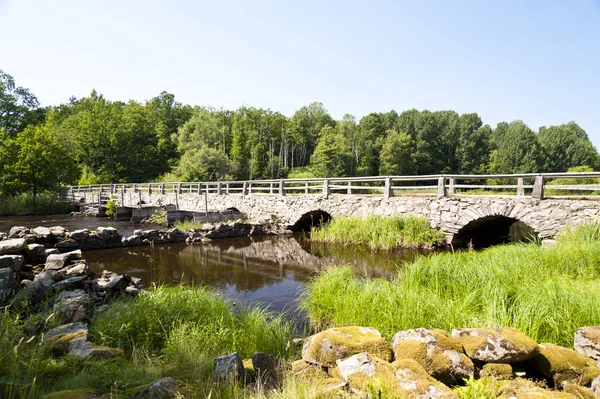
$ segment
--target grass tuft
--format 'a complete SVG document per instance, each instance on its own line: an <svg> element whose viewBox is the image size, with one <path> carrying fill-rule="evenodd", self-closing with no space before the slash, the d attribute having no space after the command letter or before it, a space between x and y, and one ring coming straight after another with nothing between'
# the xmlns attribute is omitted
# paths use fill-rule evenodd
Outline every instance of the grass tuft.
<svg viewBox="0 0 600 399"><path fill-rule="evenodd" d="M324 225L311 229L311 240L322 243L349 246L358 246L367 247L373 250L379 250L388 251L401 248L430 247L440 244L445 240L442 232L431 228L425 218L413 216L395 216L387 217L371 215L365 219L355 218L343 218L335 219Z"/></svg>

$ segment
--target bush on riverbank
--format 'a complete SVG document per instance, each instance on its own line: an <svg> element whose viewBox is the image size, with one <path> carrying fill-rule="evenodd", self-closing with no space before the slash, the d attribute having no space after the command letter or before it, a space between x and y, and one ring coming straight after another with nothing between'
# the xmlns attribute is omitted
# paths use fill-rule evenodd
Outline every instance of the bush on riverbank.
<svg viewBox="0 0 600 399"><path fill-rule="evenodd" d="M487 327L504 326L515 327L539 342L550 342L571 347L576 327L600 324L600 228L596 223L563 232L556 245L550 248L520 244L496 247L479 252L443 253L420 259L399 271L394 280L358 278L351 267L333 267L318 276L308 287L302 305L308 312L312 324L320 329L329 326L356 325L372 326L389 337L397 331L420 327L450 330L459 327Z"/></svg>
<svg viewBox="0 0 600 399"><path fill-rule="evenodd" d="M367 247L376 250L388 251L400 248L413 247L430 247L440 244L444 239L443 233L430 227L425 218L410 215L385 217L372 215L365 219L355 218L342 218L334 219L324 225L311 229L311 240L322 243L349 246L353 245Z"/></svg>
<svg viewBox="0 0 600 399"><path fill-rule="evenodd" d="M72 207L70 203L66 202L60 200L55 193L42 193L38 195L35 202L32 195L24 193L16 196L0 196L0 216L29 215L41 215L54 214L69 213Z"/></svg>

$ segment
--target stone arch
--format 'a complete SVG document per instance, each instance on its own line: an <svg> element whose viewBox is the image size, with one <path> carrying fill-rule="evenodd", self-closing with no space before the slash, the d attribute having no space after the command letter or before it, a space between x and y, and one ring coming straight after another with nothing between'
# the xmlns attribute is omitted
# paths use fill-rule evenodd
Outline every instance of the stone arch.
<svg viewBox="0 0 600 399"><path fill-rule="evenodd" d="M475 248L483 248L495 245L513 242L530 242L538 239L538 234L530 225L514 217L497 214L485 216L471 220L460 228L452 237L451 244L455 247L466 247L471 246Z"/></svg>
<svg viewBox="0 0 600 399"><path fill-rule="evenodd" d="M311 227L315 227L329 222L332 218L331 214L321 209L317 209L304 213L289 227L292 231L296 232L303 231L308 231Z"/></svg>

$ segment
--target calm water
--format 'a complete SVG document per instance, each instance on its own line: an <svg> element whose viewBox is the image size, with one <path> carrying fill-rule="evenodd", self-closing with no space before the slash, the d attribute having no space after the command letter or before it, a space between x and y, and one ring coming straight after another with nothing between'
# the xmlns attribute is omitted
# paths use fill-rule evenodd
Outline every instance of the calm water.
<svg viewBox="0 0 600 399"><path fill-rule="evenodd" d="M353 265L358 273L365 276L391 278L399 266L420 255L416 250L389 254L374 254L369 251L360 251L329 246L313 245L301 235L233 238L218 240L203 245L187 245L183 243L158 245L154 247L134 247L83 251L92 271L97 273L108 270L141 278L144 286L148 287L154 282L168 284L202 284L215 288L220 294L244 304L263 303L277 311L288 310L295 313L296 302L305 284L327 265ZM112 226L129 235L138 226L131 223L111 221L107 219L79 218L64 216L28 217L0 218L0 231L9 231L11 226L22 225L29 227L61 225L69 230L85 228L94 229L99 226Z"/></svg>

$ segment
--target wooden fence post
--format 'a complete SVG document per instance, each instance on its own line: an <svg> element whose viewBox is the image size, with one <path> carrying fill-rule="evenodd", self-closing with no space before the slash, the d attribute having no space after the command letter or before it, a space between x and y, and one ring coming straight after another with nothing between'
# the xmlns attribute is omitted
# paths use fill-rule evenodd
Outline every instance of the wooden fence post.
<svg viewBox="0 0 600 399"><path fill-rule="evenodd" d="M248 183L246 182L243 183L242 191L242 195L248 195Z"/></svg>
<svg viewBox="0 0 600 399"><path fill-rule="evenodd" d="M448 178L449 181L448 192L451 196L452 195L456 194L455 184L455 180L457 180L453 177L449 177L451 178Z"/></svg>
<svg viewBox="0 0 600 399"><path fill-rule="evenodd" d="M286 195L285 188L285 184L283 179L282 178L279 182L279 194L280 196L284 196Z"/></svg>
<svg viewBox="0 0 600 399"><path fill-rule="evenodd" d="M438 178L437 197L440 198L444 198L446 195L446 183L445 185L446 178L443 176L442 176Z"/></svg>
<svg viewBox="0 0 600 399"><path fill-rule="evenodd" d="M217 182L217 195L222 195L222 191L221 182Z"/></svg>
<svg viewBox="0 0 600 399"><path fill-rule="evenodd" d="M329 179L324 179L323 182L323 196L326 198L328 198L330 194L330 192Z"/></svg>
<svg viewBox="0 0 600 399"><path fill-rule="evenodd" d="M305 194L308 194L309 192L309 182L307 182L309 181L305 182Z"/></svg>
<svg viewBox="0 0 600 399"><path fill-rule="evenodd" d="M535 177L535 179L532 194L532 198L542 200L544 197L544 178L541 174Z"/></svg>
<svg viewBox="0 0 600 399"><path fill-rule="evenodd" d="M525 195L524 178L520 177L518 178L517 179L517 196L523 196Z"/></svg>
<svg viewBox="0 0 600 399"><path fill-rule="evenodd" d="M385 178L384 197L385 199L389 199L389 198L394 196L393 189L392 180L390 176L388 176Z"/></svg>
<svg viewBox="0 0 600 399"><path fill-rule="evenodd" d="M352 183L350 180L347 184L347 194L352 194Z"/></svg>

